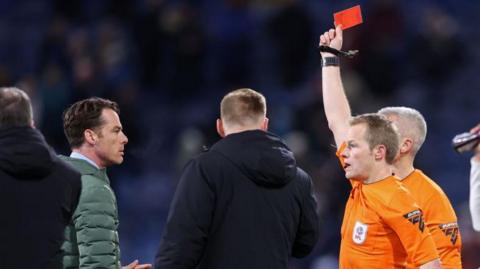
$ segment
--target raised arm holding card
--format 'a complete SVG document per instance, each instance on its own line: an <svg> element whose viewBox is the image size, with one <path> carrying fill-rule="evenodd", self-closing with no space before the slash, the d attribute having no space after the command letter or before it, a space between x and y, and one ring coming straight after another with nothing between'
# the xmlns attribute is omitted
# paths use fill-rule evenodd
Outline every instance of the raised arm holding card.
<svg viewBox="0 0 480 269"><path fill-rule="evenodd" d="M414 156L424 141L426 133L426 125L422 115L414 109L401 107L388 107L378 112L394 123L398 130L400 136L399 153L393 163L393 170L398 180L402 182L402 186L409 190L415 202L422 211L421 219L425 218L426 224L437 249L429 249L429 253L440 253L442 265L446 268L461 268L460 252L461 240L455 214L448 199L439 186L420 171L413 167ZM322 61L322 92L327 120L338 147L342 146L347 139L347 135L351 118L351 112L341 79L338 57L331 53L321 51ZM405 258L408 262L407 268L440 268L440 259L425 259L421 258L405 244L397 249L391 249L396 253L400 253L405 247ZM337 24L336 29L331 29L320 36L320 46L329 46L337 50L342 49L343 36L342 25ZM351 262L360 262L361 256L353 259L347 257L340 252L340 268L348 268ZM346 250L349 246L361 247L351 243L350 231L346 230L342 232L342 244ZM419 189L423 189L424 196L436 198L429 200L440 201L433 205L425 199L419 199L422 193ZM452 227L451 237L446 231L443 227ZM366 229L364 236L368 238L370 230ZM357 188L358 182L352 182L353 189ZM400 239L404 236L400 231L396 231ZM359 185L365 185L364 189L369 185L364 182ZM344 169L353 170L346 165ZM370 252L369 257L375 254ZM340 151L346 147L343 146Z"/></svg>

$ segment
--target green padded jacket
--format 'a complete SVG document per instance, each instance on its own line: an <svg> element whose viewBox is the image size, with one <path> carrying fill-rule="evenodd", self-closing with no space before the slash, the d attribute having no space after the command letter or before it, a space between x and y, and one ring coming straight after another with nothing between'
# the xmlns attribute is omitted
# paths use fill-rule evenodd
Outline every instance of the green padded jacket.
<svg viewBox="0 0 480 269"><path fill-rule="evenodd" d="M75 211L71 222L67 227L65 231L66 240L63 244L62 249L64 253L63 260L63 269L79 268L83 269L90 268L120 269L120 256L119 239L117 230L119 222L116 198L113 191L110 186L109 180L105 169L99 169L84 160L72 158L64 156L58 156L71 165L82 174L82 189L78 205Z"/></svg>

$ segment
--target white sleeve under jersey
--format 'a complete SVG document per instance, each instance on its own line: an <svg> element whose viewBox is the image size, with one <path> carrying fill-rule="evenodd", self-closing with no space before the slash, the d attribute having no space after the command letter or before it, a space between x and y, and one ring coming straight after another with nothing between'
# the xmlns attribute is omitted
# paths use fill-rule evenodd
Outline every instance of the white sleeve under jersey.
<svg viewBox="0 0 480 269"><path fill-rule="evenodd" d="M480 231L480 162L473 159L472 157L471 161L470 182L470 190L469 205L472 218L472 222L474 230Z"/></svg>

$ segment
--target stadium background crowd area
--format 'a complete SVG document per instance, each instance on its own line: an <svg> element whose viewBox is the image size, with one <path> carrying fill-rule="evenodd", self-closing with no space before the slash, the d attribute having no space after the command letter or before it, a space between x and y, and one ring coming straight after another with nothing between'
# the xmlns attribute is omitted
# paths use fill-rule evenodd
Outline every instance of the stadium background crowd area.
<svg viewBox="0 0 480 269"><path fill-rule="evenodd" d="M110 169L113 187L117 193L120 215L120 237L123 264L135 258L152 263L161 236L180 171L188 159L219 139L215 131L215 120L219 115L218 103L225 93L238 87L249 87L264 93L268 100L270 129L285 138L303 168L313 176L322 222L322 234L314 252L304 260L292 260L290 269L336 268L340 239L339 232L349 186L334 154L333 139L326 122L321 101L320 55L316 49L319 35L332 26L333 12L358 4L362 5L365 24L345 32L345 48L361 50L355 59L341 59L344 81L354 114L376 111L386 105L402 105L414 107L424 114L429 128L426 141L418 156L416 165L432 177L445 191L454 205L462 232L464 268L477 268L480 263L480 235L472 231L468 209L469 156L456 154L449 145L454 134L464 131L479 122L480 106L477 98L480 88L480 31L480 1L406 1L230 0L167 1L157 0L73 0L69 1L1 0L0 8L0 86L16 85L29 93L34 105L37 126L59 153L68 154L69 150L62 129L61 113L68 105L81 98L99 96L113 99L120 104L122 121L129 140L124 165Z"/></svg>

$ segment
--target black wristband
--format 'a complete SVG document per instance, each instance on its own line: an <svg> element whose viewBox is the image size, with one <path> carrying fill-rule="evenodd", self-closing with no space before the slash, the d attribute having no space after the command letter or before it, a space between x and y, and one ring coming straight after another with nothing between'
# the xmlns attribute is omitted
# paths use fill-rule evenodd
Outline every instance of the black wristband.
<svg viewBox="0 0 480 269"><path fill-rule="evenodd" d="M337 56L342 56L351 58L355 56L358 52L358 50L354 50L344 51L339 50L329 47L330 46L320 45L319 48L320 52L326 52L331 53Z"/></svg>
<svg viewBox="0 0 480 269"><path fill-rule="evenodd" d="M332 66L339 66L339 58L335 56L336 57L322 57L322 62L321 66L323 67Z"/></svg>

